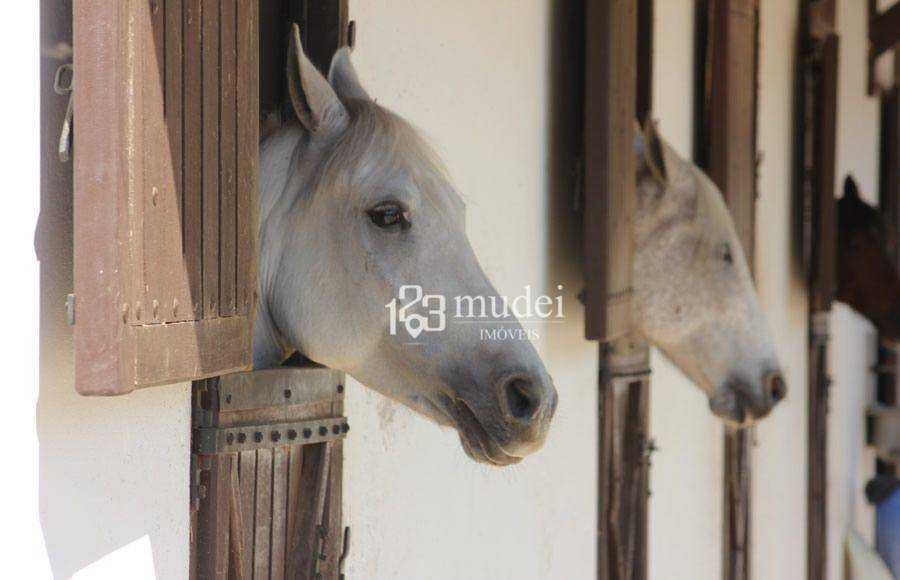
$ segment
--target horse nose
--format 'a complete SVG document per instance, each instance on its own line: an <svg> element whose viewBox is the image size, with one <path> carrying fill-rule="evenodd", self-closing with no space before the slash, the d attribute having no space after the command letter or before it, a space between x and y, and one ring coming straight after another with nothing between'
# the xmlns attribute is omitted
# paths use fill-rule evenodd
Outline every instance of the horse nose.
<svg viewBox="0 0 900 580"><path fill-rule="evenodd" d="M514 422L526 423L531 421L537 414L541 406L542 397L534 382L527 378L519 377L513 377L501 382L499 387L500 391L499 396L501 407L506 418Z"/></svg>
<svg viewBox="0 0 900 580"><path fill-rule="evenodd" d="M783 400L786 395L786 384L781 373L777 372L768 372L764 378L764 386L771 399L773 406L782 400Z"/></svg>
<svg viewBox="0 0 900 580"><path fill-rule="evenodd" d="M524 425L530 424L542 416L551 417L555 409L557 397L555 390L549 382L534 379L526 375L516 375L504 379L498 385L498 396L503 414L509 422Z"/></svg>

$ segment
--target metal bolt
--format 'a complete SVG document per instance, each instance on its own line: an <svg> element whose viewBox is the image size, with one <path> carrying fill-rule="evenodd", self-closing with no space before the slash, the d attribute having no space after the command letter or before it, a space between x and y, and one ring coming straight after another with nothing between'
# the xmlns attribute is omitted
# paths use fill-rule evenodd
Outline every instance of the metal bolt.
<svg viewBox="0 0 900 580"><path fill-rule="evenodd" d="M226 437L226 441L228 445L229 445L233 444L234 440L234 434L232 433L228 433Z"/></svg>
<svg viewBox="0 0 900 580"><path fill-rule="evenodd" d="M242 432L240 433L239 433L237 438L239 443L245 443L246 441L246 434Z"/></svg>
<svg viewBox="0 0 900 580"><path fill-rule="evenodd" d="M341 429L343 433L347 433L348 432L350 428L349 424L345 423L342 426L341 424Z"/></svg>
<svg viewBox="0 0 900 580"><path fill-rule="evenodd" d="M296 430L294 429L289 429L288 432L288 437L290 440L294 440L297 438L298 434Z"/></svg>
<svg viewBox="0 0 900 580"><path fill-rule="evenodd" d="M328 431L327 427L323 426L320 426L319 429L319 435L325 437L323 436L327 436L328 432Z"/></svg>
<svg viewBox="0 0 900 580"><path fill-rule="evenodd" d="M258 431L254 433L254 441L258 443L262 442L263 438L263 433Z"/></svg>
<svg viewBox="0 0 900 580"><path fill-rule="evenodd" d="M278 431L273 431L270 436L272 440L272 441L276 442L280 440L281 438L281 433Z"/></svg>
<svg viewBox="0 0 900 580"><path fill-rule="evenodd" d="M312 435L312 430L309 428L304 428L303 433L303 437L307 439L311 437Z"/></svg>
<svg viewBox="0 0 900 580"><path fill-rule="evenodd" d="M229 395L226 395L225 400L226 404L231 404L232 398L231 394L227 394Z"/></svg>
<svg viewBox="0 0 900 580"><path fill-rule="evenodd" d="M284 398L289 399L291 398L292 393L290 389L285 389L283 393L284 397Z"/></svg>
<svg viewBox="0 0 900 580"><path fill-rule="evenodd" d="M340 434L341 430L341 426L337 424L336 424L332 426L332 433L336 435Z"/></svg>
<svg viewBox="0 0 900 580"><path fill-rule="evenodd" d="M343 393L344 391L344 386L343 384L339 384L338 386L337 384L337 392L339 393Z"/></svg>

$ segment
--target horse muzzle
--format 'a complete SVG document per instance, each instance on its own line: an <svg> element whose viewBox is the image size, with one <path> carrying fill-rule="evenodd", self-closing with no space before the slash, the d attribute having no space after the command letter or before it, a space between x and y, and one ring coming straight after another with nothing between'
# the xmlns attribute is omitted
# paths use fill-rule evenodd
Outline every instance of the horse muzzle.
<svg viewBox="0 0 900 580"><path fill-rule="evenodd" d="M710 398L710 407L713 413L721 418L727 423L736 427L747 427L770 414L772 410L786 395L787 391L784 379L779 371L768 371L762 375L759 385L750 385L741 381L730 381L725 385L717 390L715 395Z"/></svg>
<svg viewBox="0 0 900 580"><path fill-rule="evenodd" d="M483 406L472 404L462 399L447 402L448 413L453 419L466 453L476 461L492 465L503 466L514 464L541 448L546 438L552 418L557 407L558 397L550 378L543 380L532 378L525 374L514 374L504 377L494 385L498 403L489 405L480 413L475 410Z"/></svg>

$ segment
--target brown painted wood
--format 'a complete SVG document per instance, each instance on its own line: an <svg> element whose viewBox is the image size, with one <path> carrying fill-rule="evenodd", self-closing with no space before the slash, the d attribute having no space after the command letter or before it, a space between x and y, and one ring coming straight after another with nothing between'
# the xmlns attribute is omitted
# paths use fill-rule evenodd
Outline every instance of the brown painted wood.
<svg viewBox="0 0 900 580"><path fill-rule="evenodd" d="M170 227L174 227L172 243L182 251L176 253L175 268L184 268L184 137L184 27L183 0L165 0L165 52L166 56L165 113L170 151L172 179L174 194L165 199L170 200L169 217L172 221ZM192 319L190 283L173 284L171 300L165 295L162 302L163 320L167 322L183 321Z"/></svg>
<svg viewBox="0 0 900 580"><path fill-rule="evenodd" d="M220 213L219 217L220 239L219 288L219 316L232 316L236 313L237 221L237 93L237 0L220 0L220 97L221 127L219 156L220 178Z"/></svg>
<svg viewBox="0 0 900 580"><path fill-rule="evenodd" d="M240 487L239 491L241 514L243 525L240 537L233 540L239 543L241 547L241 551L245 556L242 560L242 573L245 578L253 578L253 544L255 532L255 502L257 477L256 475L257 455L256 451L246 451L239 453L239 462Z"/></svg>
<svg viewBox="0 0 900 580"><path fill-rule="evenodd" d="M637 13L635 0L588 0L586 4L585 88L584 115L584 206L583 229L585 287L583 296L586 312L586 338L610 341L624 336L631 328L631 265L633 253L632 217L634 209L634 185L635 163L633 154L637 56L636 44Z"/></svg>
<svg viewBox="0 0 900 580"><path fill-rule="evenodd" d="M210 318L218 316L220 240L219 232L220 180L219 152L220 122L219 114L220 72L219 31L219 0L202 0L202 156L203 160L202 183L202 207L203 225L202 230L203 306L204 318Z"/></svg>
<svg viewBox="0 0 900 580"><path fill-rule="evenodd" d="M236 169L237 198L236 205L237 218L236 275L237 312L254 317L256 302L258 215L257 189L258 178L259 108L259 84L258 80L259 64L259 2L240 0L237 5L237 61L236 142L238 162Z"/></svg>
<svg viewBox="0 0 900 580"><path fill-rule="evenodd" d="M79 153L73 158L75 189L75 337L76 387L79 393L97 395L120 394L142 387L204 377L249 368L256 276L257 134L258 73L252 56L238 72L238 5L252 13L257 3L220 0L179 0L117 3L114 10L100 0L80 0L74 10L76 66L87 72L76 76ZM257 22L251 19L240 22L245 42L254 48ZM235 318L235 296L240 293L247 302ZM238 133L240 110L244 117L243 135ZM248 111L254 111L252 128L248 128ZM238 174L243 174L243 185L237 186ZM239 277L238 263L247 266Z"/></svg>
<svg viewBox="0 0 900 580"><path fill-rule="evenodd" d="M649 352L646 344L632 339L625 339L601 347L599 414L600 420L598 472L598 578L606 580L643 580L648 577L647 542L648 525L647 516L647 501L649 493L649 453L652 449L649 438Z"/></svg>
<svg viewBox="0 0 900 580"><path fill-rule="evenodd" d="M242 539L245 526L242 509L239 473L239 454L231 454L229 501L229 508L230 512L229 519L230 526L229 531L229 548L230 552L229 573L229 580L243 580L250 577L245 574L244 560L248 557L245 553Z"/></svg>
<svg viewBox="0 0 900 580"><path fill-rule="evenodd" d="M209 498L213 498L209 507L199 512L198 529L197 573L199 580L227 580L230 557L229 545L230 539L230 507L231 455L220 455L216 456L205 456L205 460L209 462L210 468L202 471L201 482Z"/></svg>
<svg viewBox="0 0 900 580"><path fill-rule="evenodd" d="M272 500L271 555L271 562L270 579L275 580L284 580L285 574L287 534L288 486L288 467L290 455L290 446L276 448L273 453Z"/></svg>
<svg viewBox="0 0 900 580"><path fill-rule="evenodd" d="M636 118L642 123L648 120L652 113L653 93L653 67L654 45L655 0L639 0L637 8L637 37L639 41L637 45L637 78L636 101Z"/></svg>
<svg viewBox="0 0 900 580"><path fill-rule="evenodd" d="M697 141L697 160L723 192L751 268L754 262L754 243L756 183L756 90L758 50L758 0L701 0L698 4L698 97L701 119ZM748 580L750 576L750 521L751 439L749 430L726 430L724 447L723 576L726 580Z"/></svg>
<svg viewBox="0 0 900 580"><path fill-rule="evenodd" d="M202 301L203 272L202 267L203 244L201 224L202 220L202 181L203 159L202 132L202 0L183 0L184 16L184 154L184 171L183 212L182 221L184 245L183 255L189 281L191 300L189 307L192 319L203 318Z"/></svg>
<svg viewBox="0 0 900 580"><path fill-rule="evenodd" d="M272 449L261 449L257 451L256 492L254 551L254 578L268 578L270 569L270 545L272 521Z"/></svg>
<svg viewBox="0 0 900 580"><path fill-rule="evenodd" d="M303 476L299 484L297 507L293 532L289 544L287 569L289 578L310 578L317 545L317 530L320 514L316 508L318 502L319 482L323 470L327 468L326 452L327 444L308 445L304 450L302 470Z"/></svg>
<svg viewBox="0 0 900 580"><path fill-rule="evenodd" d="M833 2L807 1L800 6L801 37L799 44L798 78L799 98L797 126L797 181L800 185L804 218L804 254L806 258L809 295L808 386L807 515L807 578L814 580L827 577L827 433L830 381L827 358L829 336L828 319L836 287L836 226L835 171L838 56L838 38L835 33L835 8Z"/></svg>

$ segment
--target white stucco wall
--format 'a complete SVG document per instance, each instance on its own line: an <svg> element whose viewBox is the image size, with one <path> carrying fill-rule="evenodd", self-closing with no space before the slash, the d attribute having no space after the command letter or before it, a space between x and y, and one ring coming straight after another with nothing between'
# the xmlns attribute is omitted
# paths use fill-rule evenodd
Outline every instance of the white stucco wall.
<svg viewBox="0 0 900 580"><path fill-rule="evenodd" d="M353 424L345 451L345 520L354 529L348 577L368 579L594 579L596 497L596 345L582 340L582 310L574 296L581 286L576 223L572 223L572 161L579 137L573 28L581 24L570 3L511 0L432 2L409 0L353 0L350 16L357 21L356 67L372 96L420 126L444 159L468 206L468 230L477 254L501 293L517 294L526 283L543 293L565 284L567 324L542 328L538 347L560 393L560 408L546 448L519 466L501 471L474 464L463 455L457 437L354 383L348 390L347 412ZM15 160L4 177L17 193L8 197L0 231L16 283L0 285L9 320L0 329L9 384L0 413L7 465L17 466L3 486L3 523L4 569L21 570L20 578L186 578L188 557L189 389L185 384L159 388L112 400L76 397L72 388L71 333L61 308L71 287L69 192L62 190L42 203L41 263L32 248L38 205L38 147L53 152L54 142L37 142L37 61L20 58L37 52L37 8L22 2L0 26L21 51L0 51L4 73L24 88L0 94L6 116L2 158ZM756 277L790 387L787 400L757 429L754 455L752 564L756 578L793 580L805 576L806 294L790 244L792 85L796 2L763 2L759 142L763 155L757 225ZM650 423L660 451L653 456L650 538L651 578L720 578L722 428L708 413L705 398L656 352ZM874 334L870 325L840 305L833 316L829 489L830 579L840 578L843 531L851 526L869 536L873 515L860 494L873 462L864 448L863 408L868 398ZM871 200L876 195L877 103L864 95L865 14L857 0L840 0L841 60L838 179L851 170ZM694 0L657 1L655 106L662 132L683 155L692 151Z"/></svg>

